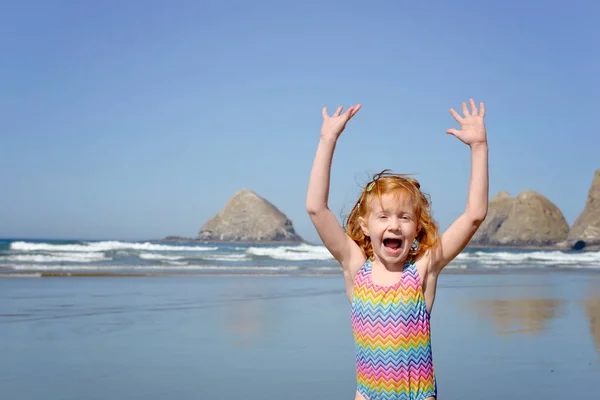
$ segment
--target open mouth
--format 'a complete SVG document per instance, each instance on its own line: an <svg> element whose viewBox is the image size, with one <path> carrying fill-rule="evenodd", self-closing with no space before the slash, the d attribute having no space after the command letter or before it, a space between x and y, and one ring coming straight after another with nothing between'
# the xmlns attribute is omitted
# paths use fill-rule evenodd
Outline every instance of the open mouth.
<svg viewBox="0 0 600 400"><path fill-rule="evenodd" d="M384 246L390 249L396 250L400 248L402 244L402 240L399 239L387 238L388 239L384 239L383 242Z"/></svg>

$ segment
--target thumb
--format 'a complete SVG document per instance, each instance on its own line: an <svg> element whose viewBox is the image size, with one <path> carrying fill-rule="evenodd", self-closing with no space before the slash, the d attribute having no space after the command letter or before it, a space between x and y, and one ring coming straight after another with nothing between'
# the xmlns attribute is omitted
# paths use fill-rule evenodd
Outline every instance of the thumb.
<svg viewBox="0 0 600 400"><path fill-rule="evenodd" d="M451 128L446 131L447 134L451 134L455 136L456 136L461 132L456 129Z"/></svg>

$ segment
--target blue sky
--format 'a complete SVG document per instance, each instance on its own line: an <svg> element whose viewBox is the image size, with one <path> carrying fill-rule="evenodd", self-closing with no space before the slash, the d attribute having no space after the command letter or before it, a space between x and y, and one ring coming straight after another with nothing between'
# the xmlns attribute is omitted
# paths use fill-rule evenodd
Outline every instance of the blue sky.
<svg viewBox="0 0 600 400"><path fill-rule="evenodd" d="M285 212L304 239L319 240L305 211L306 186L319 135L322 106L364 104L341 137L333 161L330 207L339 216L351 206L362 183L374 172L388 167L396 172L414 172L432 198L434 217L444 229L464 210L469 176L469 148L444 131L457 125L447 110L470 98L486 102L490 165L490 196L504 189L515 195L528 188L540 192L560 208L571 225L583 209L594 172L600 165L600 60L598 23L599 3L592 1L433 1L429 2L381 1L108 1L6 1L0 13L0 130L2 137L0 148L0 237L103 239L152 239L171 235L196 236L202 225L225 205L226 201L242 188L252 189Z"/></svg>

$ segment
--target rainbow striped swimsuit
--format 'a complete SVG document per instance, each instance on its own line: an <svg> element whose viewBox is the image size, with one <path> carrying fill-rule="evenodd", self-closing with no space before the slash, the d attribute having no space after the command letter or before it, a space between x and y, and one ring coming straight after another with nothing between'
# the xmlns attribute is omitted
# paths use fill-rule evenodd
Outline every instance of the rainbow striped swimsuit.
<svg viewBox="0 0 600 400"><path fill-rule="evenodd" d="M414 263L407 263L398 282L391 286L378 286L371 281L372 263L369 258L356 275L353 291L352 308L352 326L356 347L356 361L357 389L367 400L422 400L437 395L437 387L433 364L430 337L430 316L427 310L417 269Z"/></svg>

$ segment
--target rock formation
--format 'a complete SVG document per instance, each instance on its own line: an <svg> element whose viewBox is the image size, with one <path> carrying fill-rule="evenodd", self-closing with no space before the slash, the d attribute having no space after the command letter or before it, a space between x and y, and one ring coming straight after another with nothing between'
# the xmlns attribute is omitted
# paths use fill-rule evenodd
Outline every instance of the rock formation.
<svg viewBox="0 0 600 400"><path fill-rule="evenodd" d="M243 189L234 195L220 212L204 224L199 233L198 240L211 241L240 242L303 242L302 238L296 233L290 220L279 210L269 202L252 191L247 189Z"/></svg>
<svg viewBox="0 0 600 400"><path fill-rule="evenodd" d="M194 241L194 239L186 237L178 236L168 236L160 240L160 241L171 242L187 242Z"/></svg>
<svg viewBox="0 0 600 400"><path fill-rule="evenodd" d="M531 190L526 190L513 199L507 192L501 192L490 201L488 211L488 216L472 239L470 244L476 246L536 247L552 246L566 239L569 231L569 226L561 211L544 196Z"/></svg>
<svg viewBox="0 0 600 400"><path fill-rule="evenodd" d="M595 176L588 194L587 202L583 211L575 221L569 232L567 241L572 247L581 248L591 246L600 246L600 169L595 172Z"/></svg>
<svg viewBox="0 0 600 400"><path fill-rule="evenodd" d="M474 236L471 241L471 244L476 244L487 245L493 242L493 236L499 229L508 217L514 201L514 200L507 191L502 191L492 198L489 203L487 216Z"/></svg>

